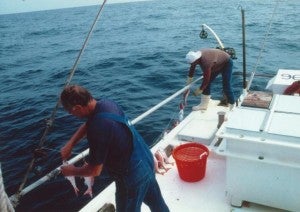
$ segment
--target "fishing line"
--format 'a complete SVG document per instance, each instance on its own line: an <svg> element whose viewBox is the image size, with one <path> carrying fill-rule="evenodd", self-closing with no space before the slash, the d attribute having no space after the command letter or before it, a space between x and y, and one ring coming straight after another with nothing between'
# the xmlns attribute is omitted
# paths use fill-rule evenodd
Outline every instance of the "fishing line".
<svg viewBox="0 0 300 212"><path fill-rule="evenodd" d="M107 0L104 0L95 18L86 38L80 51L71 70L63 88L64 88L69 85L71 81L79 62L82 55L85 49L93 31L102 11ZM49 131L53 124L58 109L60 105L60 100L58 99L49 120L47 120L46 124L46 128L42 136L38 145L40 149L44 144L46 140L46 136L49 132ZM24 187L27 181L29 174L33 168L36 159L37 158L33 157L30 163L26 172L23 180L17 192L14 196L16 196L12 199L14 200L14 206L18 206L17 205L21 196L20 194Z"/></svg>
<svg viewBox="0 0 300 212"><path fill-rule="evenodd" d="M167 124L162 131L163 132L159 134L151 145L151 146L148 147L152 148L154 146L169 133L169 131L173 129L174 128L174 124L175 122L179 122L178 117L178 112L174 112L170 119L169 120Z"/></svg>
<svg viewBox="0 0 300 212"><path fill-rule="evenodd" d="M277 1L272 14L270 19L269 26L267 30L263 41L262 44L257 61L255 65L254 70L251 74L251 78L250 79L246 90L249 90L250 87L254 78L257 68L260 63L261 58L262 56L262 52L263 52L265 48L265 44L268 37L270 33L271 27L275 13L276 10L278 6L279 2L279 0L277 0Z"/></svg>
<svg viewBox="0 0 300 212"><path fill-rule="evenodd" d="M187 105L187 98L189 94L190 90L190 86L188 89L183 92L182 100L180 100L179 107L179 112L174 112L170 119L168 123L160 135L155 139L153 143L150 147L151 148L155 145L162 139L164 139L167 134L178 125L180 124L184 117L184 110Z"/></svg>

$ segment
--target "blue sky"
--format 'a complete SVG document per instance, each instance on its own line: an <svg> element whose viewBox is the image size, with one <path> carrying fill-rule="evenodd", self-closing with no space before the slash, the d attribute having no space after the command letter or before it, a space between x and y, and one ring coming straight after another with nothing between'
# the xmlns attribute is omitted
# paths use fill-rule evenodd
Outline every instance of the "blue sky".
<svg viewBox="0 0 300 212"><path fill-rule="evenodd" d="M25 12L36 11L54 9L71 7L75 7L91 5L99 5L103 3L103 0L0 0L0 14L5 14L16 13ZM120 3L134 1L142 1L140 0L107 0L107 3Z"/></svg>

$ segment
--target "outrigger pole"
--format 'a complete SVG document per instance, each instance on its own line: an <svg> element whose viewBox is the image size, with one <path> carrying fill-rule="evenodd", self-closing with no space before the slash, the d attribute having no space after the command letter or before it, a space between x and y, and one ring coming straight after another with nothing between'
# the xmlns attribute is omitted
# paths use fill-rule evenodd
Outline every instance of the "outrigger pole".
<svg viewBox="0 0 300 212"><path fill-rule="evenodd" d="M253 80L256 73L257 68L260 62L260 60L262 56L262 52L263 52L265 48L265 44L267 40L268 36L270 32L271 27L274 16L279 3L279 0L277 0L276 4L273 11L272 15L270 19L269 26L267 30L263 41L260 49L259 55L257 59L257 61L254 68L254 71L252 71L250 79L246 90L249 90Z"/></svg>
<svg viewBox="0 0 300 212"><path fill-rule="evenodd" d="M87 45L88 41L99 18L103 8L107 0L103 0L103 2L99 10L87 36L75 62L65 83L64 87L65 87L70 84L72 78L74 74L80 59ZM20 185L18 190L16 194L12 195L10 198L14 207L18 206L19 200L24 192L22 192L25 185L27 181L29 174L31 171L34 165L36 158L34 155L29 165L22 182ZM46 140L46 136L48 133L53 124L58 109L60 105L60 100L58 99L54 108L51 115L50 119L46 122L46 127L38 145L38 149L42 148Z"/></svg>
<svg viewBox="0 0 300 212"><path fill-rule="evenodd" d="M243 45L242 43L243 47L243 89L246 89L247 88L246 75L246 52L245 35L245 22L244 11L241 7L242 19L242 37Z"/></svg>

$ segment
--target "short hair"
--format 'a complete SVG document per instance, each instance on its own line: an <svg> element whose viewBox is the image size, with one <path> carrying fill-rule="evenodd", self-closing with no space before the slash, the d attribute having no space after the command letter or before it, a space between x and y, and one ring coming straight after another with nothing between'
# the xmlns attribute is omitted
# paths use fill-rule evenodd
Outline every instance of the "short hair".
<svg viewBox="0 0 300 212"><path fill-rule="evenodd" d="M61 103L66 110L70 109L76 105L87 106L88 104L93 98L89 91L86 89L78 85L70 85L65 87L60 96L60 99Z"/></svg>

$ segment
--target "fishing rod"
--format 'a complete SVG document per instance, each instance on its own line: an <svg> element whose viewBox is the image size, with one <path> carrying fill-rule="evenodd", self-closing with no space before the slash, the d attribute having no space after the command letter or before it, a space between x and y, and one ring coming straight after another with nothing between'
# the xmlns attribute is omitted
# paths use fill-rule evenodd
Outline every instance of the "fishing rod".
<svg viewBox="0 0 300 212"><path fill-rule="evenodd" d="M272 15L270 19L269 26L267 30L263 41L261 46L258 58L253 71L252 71L250 79L246 90L249 90L253 80L256 73L257 68L259 63L260 63L260 60L262 56L262 52L263 52L265 48L265 44L268 37L269 36L272 23L275 13L276 10L278 6L279 2L279 0L276 3L276 4L273 11Z"/></svg>
<svg viewBox="0 0 300 212"><path fill-rule="evenodd" d="M145 112L134 119L130 122L134 125L143 119L163 106L184 92L201 79L203 78L203 75L192 82L188 85L187 85L169 97L165 99ZM30 185L24 188L24 189L19 192L19 196L23 196L45 182L59 175L60 174L61 166L59 166L46 175ZM88 154L90 149L86 149L71 159L67 161L69 164L73 164L85 158ZM16 194L10 197L11 201L14 202L17 197Z"/></svg>
<svg viewBox="0 0 300 212"><path fill-rule="evenodd" d="M67 78L65 83L64 88L69 85L71 81L77 67L79 63L81 57L85 49L93 31L102 11L107 0L104 0L95 18L86 38L80 51L69 74L68 78ZM16 194L13 195L11 199L12 203L15 207L17 206L22 195L22 191L28 179L29 175L33 168L36 158L34 155L32 159L30 162L27 170ZM46 137L50 130L54 122L57 111L60 105L60 100L58 99L50 117L50 118L46 123L46 127L38 145L39 148L42 148L46 140Z"/></svg>
<svg viewBox="0 0 300 212"><path fill-rule="evenodd" d="M220 47L215 47L218 49L220 49L224 51L230 55L231 59L237 59L235 49L230 47L225 47L222 42L218 35L216 34L212 28L205 24L202 24L202 29L199 34L199 37L202 39L206 39L208 37L208 33L205 30L205 28L209 30L213 35L219 44Z"/></svg>
<svg viewBox="0 0 300 212"><path fill-rule="evenodd" d="M207 33L204 29L205 28L209 30L214 36L222 49L224 49L225 48L222 42L218 36L208 25L204 24L202 24L202 29L199 35L201 39L207 38L208 34Z"/></svg>

